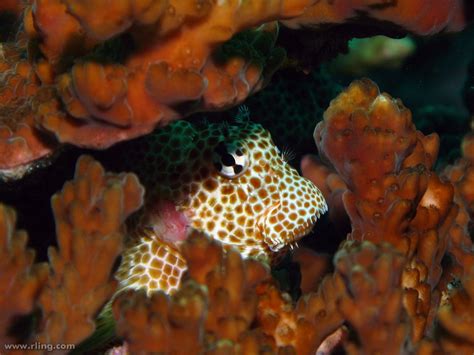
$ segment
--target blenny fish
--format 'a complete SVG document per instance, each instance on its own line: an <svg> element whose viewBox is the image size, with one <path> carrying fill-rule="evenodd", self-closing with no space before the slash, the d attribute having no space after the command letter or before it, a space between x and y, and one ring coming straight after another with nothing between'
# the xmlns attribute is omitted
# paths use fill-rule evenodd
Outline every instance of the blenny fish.
<svg viewBox="0 0 474 355"><path fill-rule="evenodd" d="M121 265L116 275L123 288L145 289L148 294L159 289L170 293L177 289L181 276L187 267L179 251L180 245L186 238L190 229L199 230L220 241L224 246L237 248L243 256L256 258L269 262L278 254L290 247L310 231L319 217L328 209L322 194L314 184L301 176L288 162L273 142L270 133L259 124L240 117L234 124L209 123L196 126L184 120L174 122L146 138L141 146L131 146L127 154L147 191L145 206L133 224L131 244L124 254Z"/></svg>

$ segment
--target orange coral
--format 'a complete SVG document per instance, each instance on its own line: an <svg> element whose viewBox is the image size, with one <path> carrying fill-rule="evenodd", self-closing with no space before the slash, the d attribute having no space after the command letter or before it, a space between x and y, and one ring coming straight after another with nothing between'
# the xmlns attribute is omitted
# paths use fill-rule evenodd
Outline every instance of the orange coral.
<svg viewBox="0 0 474 355"><path fill-rule="evenodd" d="M339 23L360 18L362 14L379 21L388 21L400 26L410 31L423 35L427 35L439 32L445 29L457 31L461 29L465 26L464 2L461 0L403 0L399 1L381 0L344 0L336 2L324 1L318 1L307 9L303 15L288 22L287 24L292 27L303 26L315 26L326 23Z"/></svg>
<svg viewBox="0 0 474 355"><path fill-rule="evenodd" d="M103 305L114 293L117 283L112 276L112 268L115 260L121 251L123 235L123 223L126 217L142 205L143 190L134 174L124 174L118 175L106 174L100 164L87 157L81 157L77 164L74 182L65 183L63 190L52 198L52 204L55 217L59 249L50 248L49 253L51 269L47 284L38 299L43 313L42 324L35 340L45 343L63 343L76 344L92 333L94 329L93 318Z"/></svg>
<svg viewBox="0 0 474 355"><path fill-rule="evenodd" d="M198 234L194 234L185 242L186 258L193 257L194 263L187 259L190 266L188 277L172 297L157 292L149 298L142 292L129 290L118 296L113 305L119 333L126 341L125 347L132 352L194 352L213 353L230 352L241 353L278 352L302 354L313 354L317 351L332 350L342 344L348 354L389 352L394 354L409 351L415 346L411 340L412 317L406 308L405 301L410 290L406 290L402 285L407 259L387 243L376 245L370 242L349 241L344 243L334 257L335 273L326 276L320 284L317 292L303 295L295 305L289 296L281 292L268 278L257 263L250 265L236 253L228 260L218 244ZM470 332L472 328L472 318L466 310L472 308L471 279L465 279L465 288L454 291L449 302L438 313L442 335L435 341L425 338L417 347L419 354L428 354L440 348L453 353L464 353L472 347ZM234 283L227 276L232 274L248 275L243 281L239 276ZM206 249L211 261L206 260L201 253ZM241 301L246 300L258 300L256 309L253 302ZM353 336L343 336L348 330ZM234 292L247 288L245 293ZM341 326L345 321L349 330ZM199 281L190 276L195 275Z"/></svg>
<svg viewBox="0 0 474 355"><path fill-rule="evenodd" d="M355 82L333 102L324 115L324 120L316 127L315 138L319 150L332 164L350 190L344 194L344 204L351 219L354 238L374 240L381 238L396 246L404 253L412 254L416 245L415 237L404 233L404 228L409 227L400 222L419 204L426 209L419 213L430 212L432 207L437 209L442 213L438 218L445 218L452 195L452 186L442 184L427 171L433 164L436 157L438 142L436 136L425 137L418 133L411 121L411 114L398 100L394 100L386 94L380 94L376 85L369 80ZM415 204L408 204L413 200Z"/></svg>
<svg viewBox="0 0 474 355"><path fill-rule="evenodd" d="M331 259L329 255L323 254L319 254L310 249L301 247L297 249L293 252L292 259L295 262L299 264L301 275L300 289L304 293L308 293L316 290L325 274L326 274L330 271Z"/></svg>
<svg viewBox="0 0 474 355"><path fill-rule="evenodd" d="M448 247L448 250L453 259L450 268L450 279L454 276L457 278L463 278L474 266L474 254L473 256L474 245L470 233L470 225L474 212L474 196L473 192L474 178L474 135L471 133L464 137L462 144L462 151L463 157L457 161L454 165L446 167L443 174L454 184L455 200L459 207L455 222L456 222L449 230L451 242Z"/></svg>
<svg viewBox="0 0 474 355"><path fill-rule="evenodd" d="M117 282L113 279L112 270L116 258L121 253L125 218L141 206L144 192L135 174L106 174L100 164L89 157L83 156L78 160L74 181L66 183L62 191L52 197L52 205L56 223L58 246L49 248L49 263L33 264L34 252L26 248L27 236L25 232L15 230L15 214L12 210L0 205L0 274L2 289L0 300L1 315L0 320L2 332L0 338L1 344L18 342L21 335L23 341L47 344L56 344L60 343L77 344L91 333L94 329L93 319L100 308L115 292ZM16 317L27 315L38 307L42 310L39 325L31 334L19 334L11 328L15 323Z"/></svg>
<svg viewBox="0 0 474 355"><path fill-rule="evenodd" d="M260 89L272 71L265 68L265 63L240 53L216 55L216 49L235 34L245 29L279 18L284 18L299 15L311 1L290 1L274 0L264 3L249 2L239 3L230 1L223 3L203 0L128 1L111 4L105 1L80 1L38 0L26 13L25 26L31 38L38 38L40 51L49 62L51 72L62 75L57 78L57 88L68 114L46 106L41 109L38 117L41 125L55 134L60 141L88 147L105 148L116 142L148 133L155 127L196 111L224 109L242 102L247 96ZM70 71L64 72L66 67L70 66L72 58L89 53L94 46L103 45L103 41L128 32L134 50L122 61L110 59L106 65L87 57L73 65ZM247 45L257 45L263 41L274 42L277 29L276 23L269 23L255 30L254 38ZM282 53L271 49L266 54L274 67ZM105 11L109 20L103 21ZM63 30L57 35L60 26Z"/></svg>
<svg viewBox="0 0 474 355"><path fill-rule="evenodd" d="M23 0L3 0L1 4L0 5L0 13L3 12L11 12L15 14L16 14L20 13L23 8Z"/></svg>
<svg viewBox="0 0 474 355"><path fill-rule="evenodd" d="M262 333L252 327L256 315L258 298L255 289L256 285L270 278L268 271L260 262L252 260L244 260L235 249L225 253L219 244L195 232L188 238L183 247L183 252L188 264L187 276L177 292L172 297L159 292L154 294L151 298L147 298L144 293L129 291L118 295L113 305L114 315L117 320L118 334L124 337L132 352L178 352L187 353L215 349L221 351L229 351L233 349L241 353L273 348L273 343L270 339L266 340ZM202 250L207 251L203 260Z"/></svg>
<svg viewBox="0 0 474 355"><path fill-rule="evenodd" d="M347 287L350 292L343 293L338 303L338 307L342 315L356 331L358 342L348 341L345 346L348 354L354 354L365 353L369 354L382 353L396 354L402 353L410 334L410 326L403 309L403 290L400 286L405 259L388 244L382 244L378 247L368 242L351 242L346 243L337 253L334 260L337 272L341 274L348 284Z"/></svg>
<svg viewBox="0 0 474 355"><path fill-rule="evenodd" d="M337 309L338 300L341 294L346 292L344 282L341 275L330 275L322 282L318 292L305 295L294 305L289 295L282 293L272 281L267 269L263 264L251 259L244 260L235 249L225 252L220 244L207 238L201 234L195 232L183 243L183 254L189 267L186 276L177 292L171 296L159 292L154 294L149 298L139 291L126 291L118 295L113 304L114 315L117 321L118 334L124 337L128 348L133 352L201 352L205 353L224 352L249 353L271 352L304 354L314 353L326 337L330 335L341 326L343 319Z"/></svg>
<svg viewBox="0 0 474 355"><path fill-rule="evenodd" d="M448 247L449 230L457 214L457 209L453 202L453 186L442 182L431 169L436 158L439 143L436 136L424 136L416 130L411 120L411 113L398 101L385 94L380 94L376 85L367 80L355 82L332 102L315 131L315 138L319 151L329 160L348 186L348 191L344 193L343 201L352 223L351 239L372 241L376 243L388 242L409 258L403 273L402 283L407 289L404 301L405 307L413 322L413 340L420 340L427 329L432 325L434 310L439 302L441 290L436 289L442 276L441 261Z"/></svg>
<svg viewBox="0 0 474 355"><path fill-rule="evenodd" d="M453 30L462 26L462 7L457 0L431 2L419 0L413 3L404 2L344 1L336 4L312 0L278 0L264 1L160 0L129 0L120 2L81 0L35 0L24 11L24 30L30 40L29 58L41 83L54 86L57 97L50 97L33 106L30 112L22 114L28 128L21 132L20 139L15 139L15 132L4 130L3 135L10 143L3 148L6 165L27 168L21 161L32 161L55 148L46 143L34 126L40 126L51 133L60 141L80 146L104 149L117 142L146 134L155 128L198 111L221 110L240 103L247 97L262 88L282 59L282 50L274 48L277 24L270 21L293 19L299 24L339 23L351 19L362 11L380 20L388 20L422 34L438 31L447 26ZM235 35L250 28L251 36L240 36L237 50L226 50L225 44Z"/></svg>
<svg viewBox="0 0 474 355"><path fill-rule="evenodd" d="M149 297L143 292L128 291L118 296L114 303L114 314L117 322L118 334L126 339L128 347L132 353L144 352L185 353L202 350L203 325L207 303L204 290L196 284L190 283L183 286L171 299L162 293L156 293Z"/></svg>
<svg viewBox="0 0 474 355"><path fill-rule="evenodd" d="M442 330L439 342L445 353L470 354L474 353L474 335L472 331L474 324L474 268L467 272L465 277L461 279L461 286L454 290L450 296L449 302L441 307L438 312L439 323Z"/></svg>
<svg viewBox="0 0 474 355"><path fill-rule="evenodd" d="M20 177L42 158L46 162L45 158L51 155L57 145L54 141L35 127L34 110L41 102L47 101L52 94L49 90L40 88L40 84L33 67L26 61L20 59L22 50L10 44L0 44L0 177L6 179Z"/></svg>
<svg viewBox="0 0 474 355"><path fill-rule="evenodd" d="M302 173L302 175L312 181L322 192L328 205L329 217L339 232L342 233L350 226L346 212L343 203L342 196L347 189L347 185L335 171L323 163L317 156L308 155L303 157L300 164Z"/></svg>
<svg viewBox="0 0 474 355"><path fill-rule="evenodd" d="M16 339L8 333L10 325L13 323L15 317L25 315L32 311L37 297L46 280L48 270L46 264L39 264L33 265L35 253L32 249L26 249L27 237L26 232L15 230L16 214L12 209L0 204L0 314L0 347L6 343L10 343Z"/></svg>
<svg viewBox="0 0 474 355"><path fill-rule="evenodd" d="M297 354L313 354L329 336L341 326L344 320L337 308L339 298L345 291L344 281L339 274L327 275L320 284L317 292L308 293L302 296L294 306L289 296L281 293L275 286L267 284L260 286L257 290L259 294L258 321L264 333L276 340L276 345L294 348Z"/></svg>
<svg viewBox="0 0 474 355"><path fill-rule="evenodd" d="M345 244L335 256L335 272L325 277L316 292L303 295L296 304L273 283L263 265L251 260L243 260L235 250L224 253L220 244L194 232L183 244L185 258L189 266L187 276L176 293L171 296L158 292L147 298L144 292L130 290L118 295L113 304L114 315L117 321L118 334L122 336L131 352L181 352L186 353L195 352L210 353L219 352L256 353L263 351L303 354L313 354L318 349L333 349L342 342L349 353L376 352L388 346L392 353L397 353L409 343L410 325L403 304L404 291L400 286L406 258L388 244L378 246L368 242L350 242ZM344 336L346 330L341 327L345 320L361 341L357 343ZM379 332L373 332L374 326Z"/></svg>
<svg viewBox="0 0 474 355"><path fill-rule="evenodd" d="M192 266L197 264L193 263L189 265L188 276L194 280L193 274L198 280L205 277L204 284L207 290L209 300L207 316L205 322L208 337L208 341L217 342L221 339L226 339L238 344L243 334L251 325L254 319L258 300L254 290L256 285L270 278L268 270L264 265L254 260L244 260L239 253L233 249L225 253L221 247L212 247L217 242L211 242L202 236L194 235L183 250L183 256L188 260L195 259L196 253L204 248L213 253L206 254L210 258L205 262L206 268L201 265L195 271ZM207 269L208 273L201 273ZM210 243L209 247L205 246Z"/></svg>

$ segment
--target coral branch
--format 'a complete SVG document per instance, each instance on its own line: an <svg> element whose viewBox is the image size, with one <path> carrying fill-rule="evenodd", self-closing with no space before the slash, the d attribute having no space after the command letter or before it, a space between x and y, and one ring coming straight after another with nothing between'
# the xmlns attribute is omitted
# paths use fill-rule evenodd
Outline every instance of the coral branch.
<svg viewBox="0 0 474 355"><path fill-rule="evenodd" d="M122 248L123 224L125 218L141 206L143 197L143 189L140 185L136 176L132 174L122 174L118 175L106 174L100 164L89 157L81 157L77 163L74 181L65 184L63 190L52 198L52 204L55 217L58 242L58 248L50 248L49 253L51 269L47 285L40 295L39 301L43 314L41 329L35 340L45 343L61 343L76 344L91 334L94 329L93 319L100 308L112 295L117 287L112 277L112 267Z"/></svg>
<svg viewBox="0 0 474 355"><path fill-rule="evenodd" d="M441 329L440 344L445 353L468 354L472 354L474 350L474 336L472 332L474 324L474 269L471 269L461 281L461 286L453 291L448 304L443 305L438 312L438 318Z"/></svg>
<svg viewBox="0 0 474 355"><path fill-rule="evenodd" d="M57 144L35 127L34 112L36 108L41 102L48 101L53 93L49 90L41 88L39 80L31 64L21 58L23 49L10 44L0 44L0 178L4 179L17 178L21 177L39 161L51 155Z"/></svg>
<svg viewBox="0 0 474 355"><path fill-rule="evenodd" d="M341 274L347 284L347 292L343 294L338 303L340 312L357 333L358 343L350 341L345 344L348 354L357 354L364 353L371 354L380 353L395 354L402 353L410 334L410 326L403 308L403 291L400 287L402 273L405 262L405 257L397 252L388 244L383 244L378 247L368 242L346 242L335 255L335 264L337 272Z"/></svg>
<svg viewBox="0 0 474 355"><path fill-rule="evenodd" d="M172 352L177 351L187 353L216 347L222 350L242 350L268 346L261 333L251 330L257 311L258 298L255 287L270 277L267 268L255 260L243 260L238 251L232 250L225 253L217 242L210 240L195 231L187 240L183 248L183 254L188 264L187 273L178 291L171 296L158 292L148 298L142 293L130 291L118 295L113 305L114 315L117 321L118 334L124 337L132 352Z"/></svg>
<svg viewBox="0 0 474 355"><path fill-rule="evenodd" d="M315 132L315 140L321 154L330 161L349 188L343 195L343 202L352 224L350 239L371 241L377 244L389 242L408 259L403 272L402 285L408 289L404 297L405 307L413 322L412 340L419 341L432 324L435 310L440 300L440 290L435 290L442 276L441 262L449 243L449 230L456 218L457 208L453 201L453 185L441 181L431 169L437 156L439 141L437 136L423 136L413 125L410 111L404 107L400 100L394 100L387 94L380 94L377 86L368 80L352 82L349 88L335 99L325 113L324 120L317 125Z"/></svg>
<svg viewBox="0 0 474 355"><path fill-rule="evenodd" d="M188 353L196 351L202 351L202 341L203 335L202 331L207 305L205 293L197 284L188 283L175 293L171 299L163 293L155 293L150 299L142 292L127 291L119 296L114 302L114 314L117 321L118 334L126 338L129 349L132 353L145 352L155 352L172 353L177 352Z"/></svg>
<svg viewBox="0 0 474 355"><path fill-rule="evenodd" d="M0 327L1 331L0 336L0 347L7 343L11 343L17 340L8 333L9 329L16 317L28 314L32 311L37 297L47 278L48 268L46 264L37 264L33 265L35 254L33 250L26 248L27 238L26 232L15 230L16 219L16 215L13 210L3 205L0 205Z"/></svg>
<svg viewBox="0 0 474 355"><path fill-rule="evenodd" d="M274 0L266 2L219 2L196 0L177 0L149 2L127 1L112 5L106 1L74 1L40 0L26 14L27 28L30 38L38 38L43 56L49 61L52 73L61 74L57 79L58 91L67 111L43 109L38 117L40 124L61 141L94 148L105 148L119 141L148 133L158 125L163 125L197 111L220 110L236 105L261 88L285 57L283 51L274 47L278 28L271 20L299 15L311 1ZM104 50L112 36L120 45L129 47L122 56L114 57L114 50ZM241 31L262 24L262 26L238 35L222 48L222 44ZM71 58L83 56L87 55L73 64ZM58 26L63 28L60 35L56 35Z"/></svg>
<svg viewBox="0 0 474 355"><path fill-rule="evenodd" d="M361 14L379 21L386 21L391 22L408 30L423 35L428 35L436 33L446 29L453 31L461 30L466 24L464 4L462 0L407 0L397 1L375 0L343 0L336 3L327 1L318 1L307 9L303 15L292 20L288 21L287 25L292 27L305 26L315 26L319 24L330 23L341 23L350 20L355 20L368 21Z"/></svg>

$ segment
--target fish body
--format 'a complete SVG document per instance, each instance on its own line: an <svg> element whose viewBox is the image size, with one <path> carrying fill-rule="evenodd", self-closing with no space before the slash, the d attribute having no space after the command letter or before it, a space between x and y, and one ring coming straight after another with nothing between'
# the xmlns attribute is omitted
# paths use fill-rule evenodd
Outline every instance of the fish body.
<svg viewBox="0 0 474 355"><path fill-rule="evenodd" d="M317 219L328 209L323 196L314 184L301 176L288 163L273 142L270 133L260 125L241 118L234 124L210 123L198 126L182 120L173 123L151 135L141 149L137 148L128 152L136 171L147 189L145 206L133 226L135 236L125 253L117 275L123 288L145 288L148 293L158 290L174 292L187 265L179 252L180 245L191 229L201 231L218 240L226 247L234 247L244 256L269 261L280 252L293 245L311 230Z"/></svg>

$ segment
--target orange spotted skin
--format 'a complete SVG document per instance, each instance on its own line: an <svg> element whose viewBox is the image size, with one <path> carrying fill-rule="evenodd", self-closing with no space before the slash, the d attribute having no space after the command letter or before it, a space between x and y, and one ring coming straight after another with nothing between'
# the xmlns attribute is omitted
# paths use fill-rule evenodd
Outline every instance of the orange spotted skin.
<svg viewBox="0 0 474 355"><path fill-rule="evenodd" d="M136 151L135 164L143 163L153 167L142 180L147 188L147 195L145 207L138 223L139 238L127 252L117 275L125 287L144 288L151 292L159 289L171 292L178 286L180 277L185 268L185 263L179 252L180 240L170 240L157 226L161 220L156 207L162 201L171 201L178 212L185 216L187 227L202 231L222 242L225 246L237 248L244 256L270 261L277 253L294 244L310 231L316 221L327 209L323 196L313 183L302 177L287 162L273 142L269 133L261 125L246 121L234 125L218 124L208 124L200 129L185 121L177 121L152 136L146 146L147 151ZM179 222L177 226L174 230L179 230Z"/></svg>
<svg viewBox="0 0 474 355"><path fill-rule="evenodd" d="M145 289L148 294L161 290L170 293L178 289L181 277L186 269L186 263L178 249L168 243L163 242L153 234L148 234L144 232L142 237L124 253L122 263L116 275L120 281L123 288Z"/></svg>

